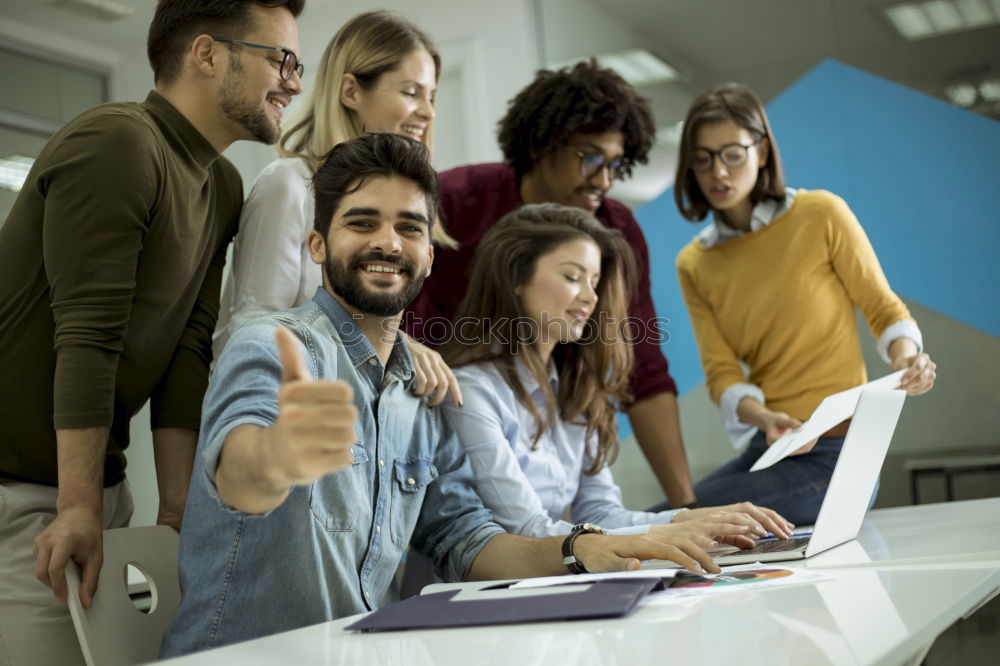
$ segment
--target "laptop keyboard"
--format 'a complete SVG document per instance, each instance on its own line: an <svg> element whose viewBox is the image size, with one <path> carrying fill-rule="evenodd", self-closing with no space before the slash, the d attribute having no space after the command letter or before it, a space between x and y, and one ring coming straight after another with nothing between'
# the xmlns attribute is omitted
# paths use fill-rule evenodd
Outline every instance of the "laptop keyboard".
<svg viewBox="0 0 1000 666"><path fill-rule="evenodd" d="M788 539L769 539L765 541L758 542L752 551L744 551L744 553L764 553L793 551L805 545L809 540L811 536L801 536Z"/></svg>

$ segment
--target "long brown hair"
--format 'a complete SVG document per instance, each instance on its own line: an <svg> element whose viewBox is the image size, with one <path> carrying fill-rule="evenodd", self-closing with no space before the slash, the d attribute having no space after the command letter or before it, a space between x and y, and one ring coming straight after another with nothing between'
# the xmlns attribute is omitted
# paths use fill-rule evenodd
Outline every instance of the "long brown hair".
<svg viewBox="0 0 1000 666"><path fill-rule="evenodd" d="M536 427L533 447L554 420L557 409L560 420L586 425L586 441L596 434L596 449L588 452L592 464L585 472L593 476L615 459L618 449L616 410L632 399L627 386L633 365L632 347L627 328L627 307L634 289L634 255L620 232L606 227L584 210L553 204L526 205L504 216L484 235L477 248L469 286L455 318L462 339L455 338L444 348L444 359L453 367L488 361L496 365L522 405L533 415ZM601 252L601 278L596 290L598 300L580 341L558 345L553 354L559 377L558 395L553 394L548 372L533 343L539 330L525 313L515 289L531 281L540 257L567 243L583 238L593 241ZM519 377L515 362L518 356L541 388L546 407L544 415L536 408Z"/></svg>
<svg viewBox="0 0 1000 666"><path fill-rule="evenodd" d="M760 170L757 180L749 198L754 205L766 198L780 200L785 197L785 184L778 147L762 103L752 90L742 84L727 83L710 90L694 100L684 121L680 144L674 191L675 202L682 215L690 221L702 221L712 208L697 182L690 164L696 131L701 125L730 121L751 133L755 139L768 145L769 155L766 165Z"/></svg>

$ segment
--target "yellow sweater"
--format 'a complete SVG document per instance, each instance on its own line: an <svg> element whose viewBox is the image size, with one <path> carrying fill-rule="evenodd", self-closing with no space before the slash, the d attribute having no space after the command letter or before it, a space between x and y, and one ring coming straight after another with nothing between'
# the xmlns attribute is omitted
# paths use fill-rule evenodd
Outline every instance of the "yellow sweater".
<svg viewBox="0 0 1000 666"><path fill-rule="evenodd" d="M876 338L891 324L912 317L900 299L892 292L865 233L844 200L826 191L799 191L789 209L761 230L706 248L695 239L680 252L676 261L679 281L693 325L710 394L717 404L726 389L736 383L749 382L762 388L768 408L805 420L827 395L867 381L853 309L858 306ZM739 361L750 367L749 377L744 376Z"/></svg>

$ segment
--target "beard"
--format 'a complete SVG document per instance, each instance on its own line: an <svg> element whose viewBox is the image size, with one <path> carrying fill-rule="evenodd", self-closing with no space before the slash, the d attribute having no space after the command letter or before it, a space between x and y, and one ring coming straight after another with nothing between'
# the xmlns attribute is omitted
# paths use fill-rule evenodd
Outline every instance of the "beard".
<svg viewBox="0 0 1000 666"><path fill-rule="evenodd" d="M230 55L230 68L222 81L220 107L226 118L247 130L254 139L268 145L276 143L280 137L280 127L273 123L263 108L243 98L244 70L235 55Z"/></svg>
<svg viewBox="0 0 1000 666"><path fill-rule="evenodd" d="M396 316L411 303L421 291L426 275L423 270L418 277L414 263L397 256L373 252L361 257L354 258L349 265L345 262L335 262L328 251L323 265L326 278L331 289L343 298L347 304L361 313L381 317ZM360 273L364 265L374 261L389 263L399 268L406 282L395 291L387 293L371 289L366 286Z"/></svg>

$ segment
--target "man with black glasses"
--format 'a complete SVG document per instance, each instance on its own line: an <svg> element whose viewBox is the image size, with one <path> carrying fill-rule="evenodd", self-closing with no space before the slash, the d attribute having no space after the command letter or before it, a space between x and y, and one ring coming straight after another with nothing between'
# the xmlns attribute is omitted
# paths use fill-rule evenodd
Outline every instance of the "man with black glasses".
<svg viewBox="0 0 1000 666"><path fill-rule="evenodd" d="M602 68L593 61L556 71L541 70L533 82L515 96L499 126L498 138L506 163L484 164L456 168L440 174L442 221L460 246L454 250L442 248L438 251L435 270L403 321L409 332L424 343L443 344L448 328L442 320L451 320L465 290L467 276L478 241L499 218L523 204L553 202L585 209L610 227L621 230L637 255L639 283L630 312L638 338L634 345L636 364L631 388L634 401L627 411L637 439L673 507L690 505L695 501L679 427L676 387L660 348L661 335L650 293L648 249L641 229L626 205L605 196L614 180L628 178L634 165L645 163L656 134L648 102L613 70Z"/></svg>
<svg viewBox="0 0 1000 666"><path fill-rule="evenodd" d="M160 500L158 522L179 528L192 467L227 246L237 229L243 191L238 172L220 153L236 140L277 141L283 109L301 89L296 20L305 0L159 0L146 44L156 86L143 103L110 103L83 113L54 135L38 157L0 235L0 483L0 663L72 664L84 662L68 612L65 568L71 560L80 566L82 605L90 607L102 564L102 529L127 526L132 510L124 459L131 418L149 399Z"/></svg>

